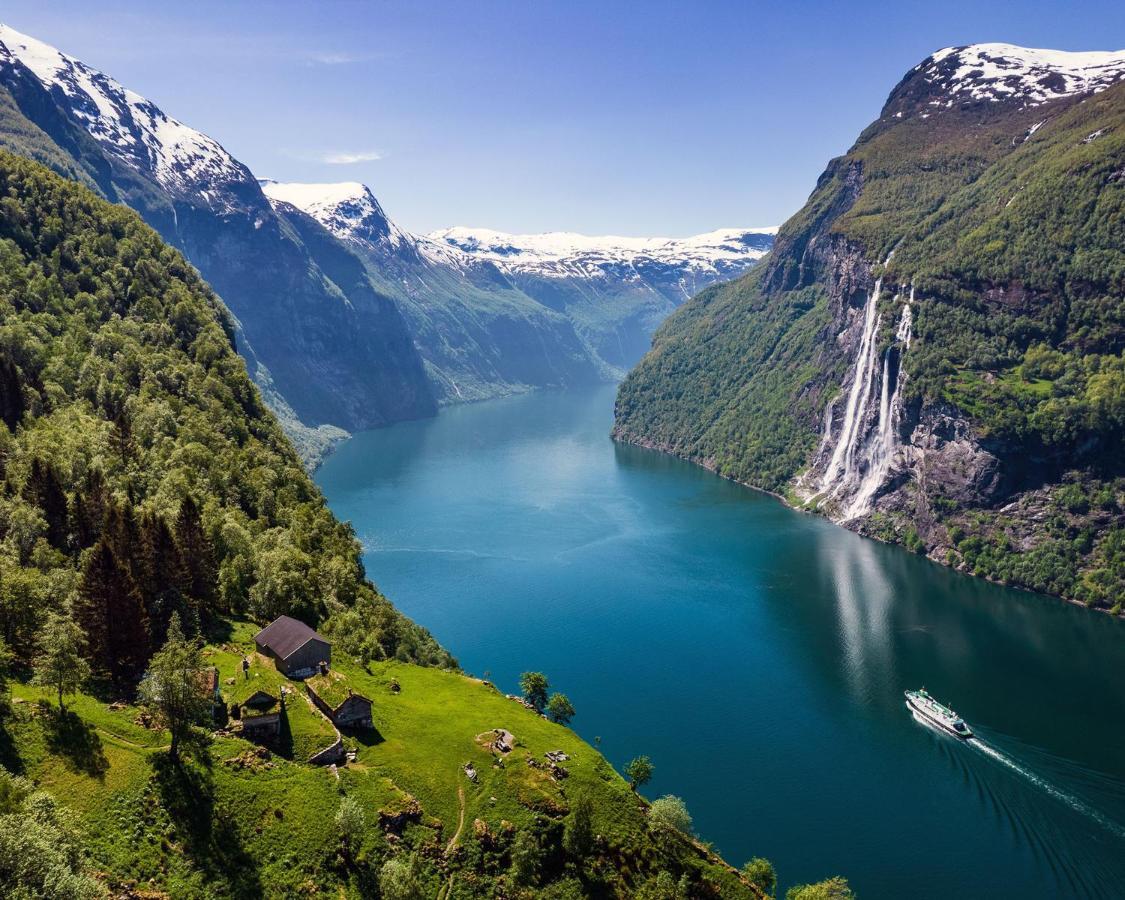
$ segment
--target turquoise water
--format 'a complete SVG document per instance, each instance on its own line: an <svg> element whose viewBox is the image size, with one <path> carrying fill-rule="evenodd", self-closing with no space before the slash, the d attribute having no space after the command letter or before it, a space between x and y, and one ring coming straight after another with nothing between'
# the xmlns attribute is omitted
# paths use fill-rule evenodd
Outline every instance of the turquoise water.
<svg viewBox="0 0 1125 900"><path fill-rule="evenodd" d="M584 393L548 393L446 410L437 418L359 435L338 449L317 475L334 511L356 527L370 575L404 611L430 628L466 669L513 691L522 670L542 669L578 708L574 727L619 767L640 752L651 756L658 770L647 794L677 793L687 800L698 831L736 865L757 854L773 860L783 885L844 873L862 897L1125 897L1125 623L1046 598L965 578L901 550L871 542L682 462L610 442L613 388ZM915 722L903 707L902 690L923 685L962 714L981 738L979 745L959 743Z"/></svg>

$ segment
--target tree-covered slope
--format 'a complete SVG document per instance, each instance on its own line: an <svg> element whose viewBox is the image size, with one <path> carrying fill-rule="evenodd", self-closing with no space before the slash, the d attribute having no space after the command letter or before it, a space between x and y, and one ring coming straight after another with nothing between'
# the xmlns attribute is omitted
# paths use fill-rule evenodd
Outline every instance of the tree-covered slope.
<svg viewBox="0 0 1125 900"><path fill-rule="evenodd" d="M788 495L866 533L901 542L971 572L1119 609L1122 573L1125 406L1125 83L1070 85L1058 71L1024 77L1019 49L984 46L936 54L908 74L847 156L831 162L805 207L782 227L773 251L761 268L738 282L705 291L670 319L620 391L615 436L697 460L734 479ZM977 53L999 60L999 90L972 61Z"/></svg>
<svg viewBox="0 0 1125 900"><path fill-rule="evenodd" d="M268 401L309 447L309 458L339 434L326 426L354 430L433 414L437 407L420 359L394 300L375 289L367 279L338 285L321 265L321 258L282 217L276 216L253 174L212 139L175 120L110 77L34 39L0 25L0 146L41 162L68 177L79 180L111 201L128 204L198 268L235 315L240 347Z"/></svg>
<svg viewBox="0 0 1125 900"><path fill-rule="evenodd" d="M264 620L286 612L316 623L349 606L362 611L371 653L445 665L451 661L424 630L407 621L366 581L351 529L335 520L249 378L233 347L230 317L193 268L129 210L115 205L27 160L0 152L0 585L0 635L25 658L32 653L34 633L48 610L73 602L76 612L100 642L93 648L106 673L123 682L141 670L175 610L200 627L221 613L246 612Z"/></svg>

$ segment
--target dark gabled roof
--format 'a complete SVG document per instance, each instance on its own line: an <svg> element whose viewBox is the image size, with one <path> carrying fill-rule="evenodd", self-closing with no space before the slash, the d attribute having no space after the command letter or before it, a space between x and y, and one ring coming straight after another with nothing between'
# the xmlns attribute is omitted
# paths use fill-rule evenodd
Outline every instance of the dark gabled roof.
<svg viewBox="0 0 1125 900"><path fill-rule="evenodd" d="M281 660L286 658L313 638L329 644L328 640L299 620L284 615L279 617L259 632L255 637L255 643L270 648Z"/></svg>

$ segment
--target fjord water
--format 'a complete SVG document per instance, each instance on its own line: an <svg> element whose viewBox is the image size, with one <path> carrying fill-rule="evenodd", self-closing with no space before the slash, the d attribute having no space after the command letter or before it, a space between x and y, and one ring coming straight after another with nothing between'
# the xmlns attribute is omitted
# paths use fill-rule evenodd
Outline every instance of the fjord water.
<svg viewBox="0 0 1125 900"><path fill-rule="evenodd" d="M864 539L678 460L609 441L614 390L608 387L585 393L546 393L444 410L438 418L357 435L326 461L317 478L335 512L355 525L372 579L408 614L431 629L467 670L515 692L520 671L542 669L579 710L573 726L619 767L639 753L651 755L657 774L645 793L683 795L699 832L737 866L754 854L773 860L783 885L844 873L862 897L1110 897L1125 894L1125 628L1121 622L1054 600L966 578L901 550ZM902 690L922 685L963 714L981 739L975 747L934 732L909 717Z"/></svg>

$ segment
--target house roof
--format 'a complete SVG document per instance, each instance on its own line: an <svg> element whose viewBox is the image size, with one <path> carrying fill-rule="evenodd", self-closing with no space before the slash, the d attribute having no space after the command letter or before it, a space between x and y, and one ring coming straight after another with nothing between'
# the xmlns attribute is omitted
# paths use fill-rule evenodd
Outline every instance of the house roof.
<svg viewBox="0 0 1125 900"><path fill-rule="evenodd" d="M272 650L279 658L285 659L313 638L329 645L328 640L301 621L284 615L279 617L259 632L255 637L255 642Z"/></svg>

